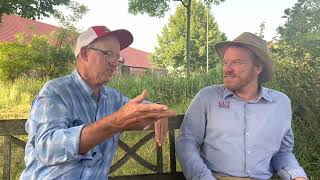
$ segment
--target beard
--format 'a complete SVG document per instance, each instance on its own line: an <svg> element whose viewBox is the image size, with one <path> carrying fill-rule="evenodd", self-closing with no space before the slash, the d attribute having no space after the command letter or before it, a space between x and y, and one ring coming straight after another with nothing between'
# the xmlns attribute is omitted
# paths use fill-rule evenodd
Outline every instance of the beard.
<svg viewBox="0 0 320 180"><path fill-rule="evenodd" d="M106 70L100 73L99 72L96 78L98 83L101 84L105 84L111 81L112 78L116 71L114 70L106 69Z"/></svg>
<svg viewBox="0 0 320 180"><path fill-rule="evenodd" d="M229 89L230 90L235 92L236 91L242 90L244 88L250 85L254 79L252 73L243 72L242 74L238 75L233 73L229 73L224 75L224 84L225 88Z"/></svg>

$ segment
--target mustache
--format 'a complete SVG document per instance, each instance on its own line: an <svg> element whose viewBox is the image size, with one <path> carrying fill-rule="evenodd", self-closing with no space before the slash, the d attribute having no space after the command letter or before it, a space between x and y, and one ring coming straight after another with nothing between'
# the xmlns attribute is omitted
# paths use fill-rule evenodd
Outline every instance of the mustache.
<svg viewBox="0 0 320 180"><path fill-rule="evenodd" d="M224 77L228 77L226 76L233 77L237 77L237 75L233 73L224 73Z"/></svg>

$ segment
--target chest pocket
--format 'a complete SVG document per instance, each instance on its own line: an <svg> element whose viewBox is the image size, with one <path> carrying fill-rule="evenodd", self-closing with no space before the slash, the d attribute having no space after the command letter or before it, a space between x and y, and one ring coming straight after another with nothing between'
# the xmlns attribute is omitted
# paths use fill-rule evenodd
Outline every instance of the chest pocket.
<svg viewBox="0 0 320 180"><path fill-rule="evenodd" d="M74 120L70 125L69 123L69 128L72 127L83 125L84 123L82 120L78 119Z"/></svg>

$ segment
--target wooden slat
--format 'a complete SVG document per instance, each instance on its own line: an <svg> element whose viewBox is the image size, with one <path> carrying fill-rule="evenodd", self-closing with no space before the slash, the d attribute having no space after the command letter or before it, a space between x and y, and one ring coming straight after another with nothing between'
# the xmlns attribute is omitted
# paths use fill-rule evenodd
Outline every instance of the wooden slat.
<svg viewBox="0 0 320 180"><path fill-rule="evenodd" d="M113 165L112 165L110 169L110 173L114 172L115 171L126 163L130 158L131 157L137 161L140 164L154 172L158 172L157 171L158 168L154 165L146 161L137 154L136 153L140 147L141 147L154 137L154 132L151 132L138 141L132 148L127 145L127 144L120 140L119 139L118 146L121 148L127 153L119 160Z"/></svg>
<svg viewBox="0 0 320 180"><path fill-rule="evenodd" d="M163 173L163 158L162 145L161 147L157 146L156 148L157 156L157 171L161 173Z"/></svg>
<svg viewBox="0 0 320 180"><path fill-rule="evenodd" d="M12 119L10 120L0 120L0 136L11 135L23 135L27 134L25 130L25 127L26 119ZM184 115L179 115L175 117L169 119L168 124L169 124L168 129L179 129L183 120ZM131 129L133 130L128 130L131 131L141 131L141 129ZM150 130L154 130L154 127L152 126L151 125Z"/></svg>
<svg viewBox="0 0 320 180"><path fill-rule="evenodd" d="M168 127L169 131L171 129L179 129L183 120L184 116L185 115L178 115L178 116L171 118L168 120ZM144 131L141 129L129 129L131 130L126 130L129 131ZM146 130L154 130L154 126L149 126L151 127Z"/></svg>
<svg viewBox="0 0 320 180"><path fill-rule="evenodd" d="M174 129L170 130L169 131L169 143L170 159L170 169L172 173L175 173L176 171L176 164L175 149L175 134Z"/></svg>
<svg viewBox="0 0 320 180"><path fill-rule="evenodd" d="M182 123L184 116L185 115L179 115L173 118L170 118L168 122L169 130L172 129L179 129Z"/></svg>
<svg viewBox="0 0 320 180"><path fill-rule="evenodd" d="M25 148L26 144L27 143L23 141L13 136L12 135L12 139L11 139L13 144L17 145L23 148Z"/></svg>
<svg viewBox="0 0 320 180"><path fill-rule="evenodd" d="M25 130L25 127L26 119L13 119L11 120L0 120L0 136L13 135L23 135L27 134Z"/></svg>
<svg viewBox="0 0 320 180"><path fill-rule="evenodd" d="M4 146L3 159L3 180L10 180L10 173L11 157L11 136L4 136L4 141L3 148Z"/></svg>

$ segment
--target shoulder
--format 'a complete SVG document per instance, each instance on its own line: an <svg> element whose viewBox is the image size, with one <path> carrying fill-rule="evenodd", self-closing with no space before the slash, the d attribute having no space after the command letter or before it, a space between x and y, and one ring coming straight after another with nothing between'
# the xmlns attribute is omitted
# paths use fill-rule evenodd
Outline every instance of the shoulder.
<svg viewBox="0 0 320 180"><path fill-rule="evenodd" d="M211 85L213 86L208 86L201 89L195 96L192 101L192 103L199 103L204 105L208 105L220 100L223 96L224 90L224 86L222 85Z"/></svg>
<svg viewBox="0 0 320 180"><path fill-rule="evenodd" d="M211 85L213 86L208 86L203 88L198 92L196 96L200 97L201 98L206 97L204 98L213 97L221 97L223 95L224 91L224 86L222 85Z"/></svg>
<svg viewBox="0 0 320 180"><path fill-rule="evenodd" d="M74 84L73 86L72 80L70 75L66 75L68 76L65 76L53 79L48 81L43 87L40 91L38 95L41 96L52 96L60 94L63 94L68 92L72 92L72 89L74 89Z"/></svg>
<svg viewBox="0 0 320 180"><path fill-rule="evenodd" d="M103 92L105 95L109 94L107 95L118 96L123 96L123 94L118 90L114 88L104 85L102 86L103 90Z"/></svg>
<svg viewBox="0 0 320 180"><path fill-rule="evenodd" d="M272 89L263 87L266 94L270 97L272 101L282 103L286 103L290 104L291 103L290 99L285 93Z"/></svg>
<svg viewBox="0 0 320 180"><path fill-rule="evenodd" d="M129 99L118 90L108 86L104 85L102 87L103 90L102 93L103 96L108 97L108 99L114 100L117 101L124 103L126 103Z"/></svg>

